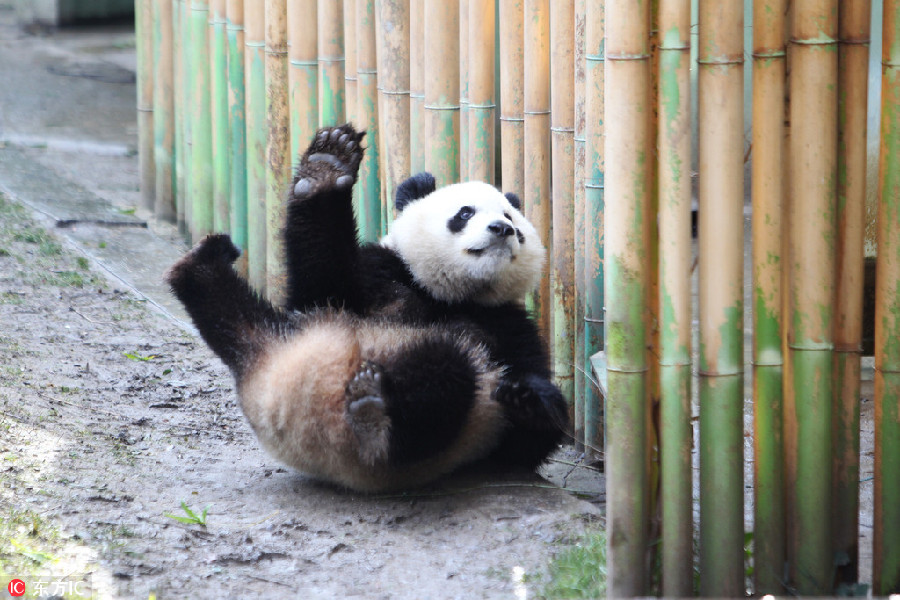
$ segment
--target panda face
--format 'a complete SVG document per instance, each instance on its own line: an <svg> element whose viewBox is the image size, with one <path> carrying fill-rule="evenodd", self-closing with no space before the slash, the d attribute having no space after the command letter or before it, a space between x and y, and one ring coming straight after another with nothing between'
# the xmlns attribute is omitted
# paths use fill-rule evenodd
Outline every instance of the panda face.
<svg viewBox="0 0 900 600"><path fill-rule="evenodd" d="M542 270L545 252L537 232L507 197L488 184L479 182L466 182L441 188L405 204L382 243L396 251L404 259L417 282L437 299L450 302L471 301L487 305L521 301L536 286Z"/></svg>

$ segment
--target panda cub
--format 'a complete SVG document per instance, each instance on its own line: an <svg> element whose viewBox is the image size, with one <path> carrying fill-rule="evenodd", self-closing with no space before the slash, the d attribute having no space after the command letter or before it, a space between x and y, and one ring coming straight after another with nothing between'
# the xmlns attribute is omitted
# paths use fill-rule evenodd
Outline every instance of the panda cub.
<svg viewBox="0 0 900 600"><path fill-rule="evenodd" d="M568 420L566 403L551 379L548 356L536 328L523 306L524 295L536 287L546 253L534 228L520 213L518 197L474 181L436 189L434 177L423 172L397 186L396 217L390 233L380 243L359 245L351 196L361 158L363 133L348 125L319 131L299 162L289 196L283 240L288 277L285 307L276 307L256 294L231 266L240 253L227 235L209 235L171 268L165 277L205 341L232 371L243 411L263 446L276 458L308 475L358 491L371 492L408 488L426 483L467 463L487 459L532 469L541 464L560 442Z"/></svg>

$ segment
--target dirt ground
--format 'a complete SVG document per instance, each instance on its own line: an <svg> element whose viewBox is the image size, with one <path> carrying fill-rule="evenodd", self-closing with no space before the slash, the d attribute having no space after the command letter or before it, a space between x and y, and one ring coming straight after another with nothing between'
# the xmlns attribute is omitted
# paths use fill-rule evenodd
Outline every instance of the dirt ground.
<svg viewBox="0 0 900 600"><path fill-rule="evenodd" d="M602 521L598 496L589 503L537 476L467 472L427 489L403 495L367 497L340 491L284 469L262 452L239 411L228 372L196 338L132 293L120 290L22 208L0 198L0 530L13 544L0 546L0 566L28 583L65 578L103 598L261 597L480 598L527 590L534 597L553 555ZM181 501L199 517L207 507L206 526L180 522L167 514L188 518ZM103 230L95 232L98 246L103 244Z"/></svg>

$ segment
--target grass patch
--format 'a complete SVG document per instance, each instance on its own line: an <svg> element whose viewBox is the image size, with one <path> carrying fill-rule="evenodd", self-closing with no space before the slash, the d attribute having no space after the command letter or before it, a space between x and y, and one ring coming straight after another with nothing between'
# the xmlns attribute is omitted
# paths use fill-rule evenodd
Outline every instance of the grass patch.
<svg viewBox="0 0 900 600"><path fill-rule="evenodd" d="M205 507L199 515L189 508L186 502L182 500L181 507L185 514L186 515L177 515L169 513L164 513L164 516L171 518L179 522L187 524L194 524L206 527L207 516L209 507Z"/></svg>
<svg viewBox="0 0 900 600"><path fill-rule="evenodd" d="M606 533L601 530L584 535L571 546L563 550L551 561L548 571L548 581L541 593L541 597L548 598L584 599L589 598L602 598L606 596Z"/></svg>

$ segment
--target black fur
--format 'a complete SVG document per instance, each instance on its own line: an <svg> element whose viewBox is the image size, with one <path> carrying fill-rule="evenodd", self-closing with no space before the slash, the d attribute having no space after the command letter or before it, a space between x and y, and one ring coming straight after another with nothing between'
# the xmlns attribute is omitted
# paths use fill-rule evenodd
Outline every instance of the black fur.
<svg viewBox="0 0 900 600"><path fill-rule="evenodd" d="M398 187L395 196L395 207L399 213L411 202L424 197L436 190L436 183L433 175L427 172L423 172L415 175L402 182Z"/></svg>

